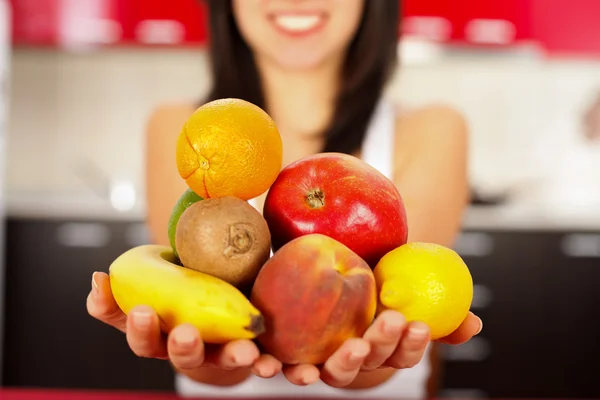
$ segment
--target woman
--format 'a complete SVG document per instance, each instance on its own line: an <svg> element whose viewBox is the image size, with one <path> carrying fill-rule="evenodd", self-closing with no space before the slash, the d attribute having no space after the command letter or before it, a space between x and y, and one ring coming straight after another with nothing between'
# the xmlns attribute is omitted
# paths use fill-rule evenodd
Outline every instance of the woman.
<svg viewBox="0 0 600 400"><path fill-rule="evenodd" d="M461 215L468 198L467 169L467 134L464 121L455 111L441 106L430 107L399 115L381 96L396 63L399 5L397 0L366 1L362 0L219 0L210 2L211 51L213 88L206 100L228 97L242 98L263 107L274 119L282 135L285 165L302 157L322 151L334 151L354 154L377 168L396 183L404 198L409 220L410 240L434 242L451 246L460 226ZM262 355L251 341L238 341L216 348L204 345L196 330L188 325L177 326L165 340L161 335L157 316L150 307L140 306L127 317L117 307L111 294L107 274L96 272L87 306L91 315L123 331L133 352L139 356L169 359L178 373L177 389L184 395L236 395L243 396L290 395L392 397L426 397L425 386L430 371L428 327L420 322L407 323L401 314L387 311L378 317L364 337L347 341L323 366L284 366L270 355ZM159 106L149 120L147 141L147 182L148 220L155 242L168 245L167 222L173 205L186 187L176 170L173 148L182 125L199 104L189 103ZM471 313L459 329L443 341L456 344L466 341L481 330L481 320ZM264 195L251 203L262 210Z"/></svg>

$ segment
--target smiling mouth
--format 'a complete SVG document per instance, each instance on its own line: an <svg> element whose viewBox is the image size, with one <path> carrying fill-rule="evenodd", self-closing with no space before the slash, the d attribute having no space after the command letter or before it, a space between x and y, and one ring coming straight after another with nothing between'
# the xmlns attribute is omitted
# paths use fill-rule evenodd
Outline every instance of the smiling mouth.
<svg viewBox="0 0 600 400"><path fill-rule="evenodd" d="M323 26L326 20L326 16L322 13L298 14L285 14L273 14L270 19L274 26L281 32L290 35L305 35L314 32Z"/></svg>

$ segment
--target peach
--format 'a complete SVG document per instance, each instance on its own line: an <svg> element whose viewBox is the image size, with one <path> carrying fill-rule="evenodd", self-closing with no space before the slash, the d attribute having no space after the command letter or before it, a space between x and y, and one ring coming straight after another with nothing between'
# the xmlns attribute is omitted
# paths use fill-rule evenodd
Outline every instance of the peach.
<svg viewBox="0 0 600 400"><path fill-rule="evenodd" d="M257 338L263 350L277 358L285 364L322 364L349 338L362 336L373 321L377 302L377 291L373 272L367 263L342 243L322 234L308 234L292 240L279 249L265 264L260 271L254 284L250 298L253 305L259 309L265 318L266 332Z"/></svg>

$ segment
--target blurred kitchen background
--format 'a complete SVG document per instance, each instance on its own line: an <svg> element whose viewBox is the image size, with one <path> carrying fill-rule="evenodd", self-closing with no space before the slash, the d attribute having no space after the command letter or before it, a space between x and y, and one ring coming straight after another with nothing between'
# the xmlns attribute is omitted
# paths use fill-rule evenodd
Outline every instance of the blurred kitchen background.
<svg viewBox="0 0 600 400"><path fill-rule="evenodd" d="M439 383L442 397L600 398L600 320L600 10L599 0L404 0L398 52L402 64L387 94L408 108L440 101L456 106L467 116L471 130L470 165L473 195L456 248L469 264L477 287L473 308L486 322L482 334L463 346L441 348L444 367ZM144 224L143 137L146 120L153 108L168 100L198 100L208 87L205 47L206 33L203 9L196 0L0 0L0 159L2 163L0 208L6 217L3 236L1 320L2 324L1 383L6 386L149 390L173 390L173 375L166 362L137 359L129 350L122 334L88 317L84 306L93 270L105 270L116 256L133 246L149 242Z"/></svg>

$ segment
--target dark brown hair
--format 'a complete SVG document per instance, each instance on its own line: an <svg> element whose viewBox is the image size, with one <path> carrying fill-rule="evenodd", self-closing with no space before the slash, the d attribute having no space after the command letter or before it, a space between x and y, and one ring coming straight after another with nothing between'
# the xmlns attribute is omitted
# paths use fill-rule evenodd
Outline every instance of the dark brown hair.
<svg viewBox="0 0 600 400"><path fill-rule="evenodd" d="M336 111L328 128L323 132L325 140L323 151L333 151L347 153L352 153L361 147L369 122L384 88L396 65L400 7L400 0L365 0L365 8L362 20L355 36L349 46L343 71L342 85L337 97ZM213 85L207 100L232 97L243 99L265 108L264 98L258 71L251 51L238 30L234 19L231 0L208 0L211 67Z"/></svg>

